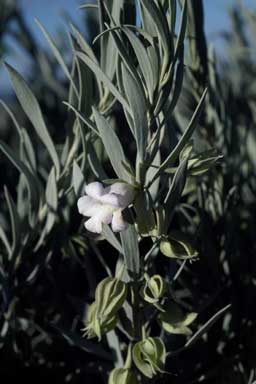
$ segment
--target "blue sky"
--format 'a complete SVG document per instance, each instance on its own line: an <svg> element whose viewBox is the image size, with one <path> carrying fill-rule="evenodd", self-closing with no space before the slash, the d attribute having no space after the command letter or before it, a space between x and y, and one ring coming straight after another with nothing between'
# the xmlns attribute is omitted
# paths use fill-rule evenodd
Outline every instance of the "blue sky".
<svg viewBox="0 0 256 384"><path fill-rule="evenodd" d="M33 19L38 18L46 28L49 33L54 36L57 32L60 26L67 27L67 23L63 17L63 12L67 12L78 25L81 18L82 20L84 10L79 10L78 5L84 2L77 0L16 0L21 6L28 25L31 31L37 39L38 43L44 46L47 44L38 27ZM219 37L219 32L221 31L230 29L230 23L228 15L228 10L232 5L236 4L238 0L204 0L205 12L205 27L208 40L214 44L217 50L221 52L223 49L223 43ZM28 68L28 64L21 51L17 50L16 45L9 41L12 47L11 55L8 55L5 59L23 73L25 73L25 69ZM9 89L10 84L2 65L0 66L0 93L1 93ZM239 0L244 4L255 8L255 0Z"/></svg>

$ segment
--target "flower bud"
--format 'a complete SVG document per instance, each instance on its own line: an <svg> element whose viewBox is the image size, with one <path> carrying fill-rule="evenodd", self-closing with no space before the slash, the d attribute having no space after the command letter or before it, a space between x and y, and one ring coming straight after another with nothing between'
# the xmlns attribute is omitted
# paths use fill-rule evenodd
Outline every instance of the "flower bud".
<svg viewBox="0 0 256 384"><path fill-rule="evenodd" d="M163 372L165 362L166 358L166 351L165 346L163 342L160 338L156 337L150 337L135 344L132 351L134 364L135 364L139 371L143 373L146 377L151 378L159 372Z"/></svg>
<svg viewBox="0 0 256 384"><path fill-rule="evenodd" d="M117 320L117 312L122 306L126 298L127 292L127 288L124 282L112 277L107 277L99 283L96 289L95 297L95 301L90 307L88 311L86 322L86 326L85 330L88 337L91 338L97 336L100 341L102 335L115 327Z"/></svg>
<svg viewBox="0 0 256 384"><path fill-rule="evenodd" d="M146 283L142 289L141 292L143 299L149 303L154 304L158 302L159 300L163 295L165 291L165 284L161 276L156 274L151 277L149 277L146 273L145 275Z"/></svg>
<svg viewBox="0 0 256 384"><path fill-rule="evenodd" d="M223 157L222 156L218 154L214 148L211 149L206 151L199 154L198 154L188 161L188 173L189 175L194 176L200 175L206 172L216 164L218 160L219 160Z"/></svg>
<svg viewBox="0 0 256 384"><path fill-rule="evenodd" d="M115 368L115 369L111 371L108 382L108 384L137 384L138 382L135 374L131 369L127 368Z"/></svg>
<svg viewBox="0 0 256 384"><path fill-rule="evenodd" d="M172 302L168 302L164 308L165 311L159 314L158 319L159 325L167 332L173 334L177 334L190 335L192 332L188 326L194 321L198 314L193 312L186 314L185 315L178 305Z"/></svg>

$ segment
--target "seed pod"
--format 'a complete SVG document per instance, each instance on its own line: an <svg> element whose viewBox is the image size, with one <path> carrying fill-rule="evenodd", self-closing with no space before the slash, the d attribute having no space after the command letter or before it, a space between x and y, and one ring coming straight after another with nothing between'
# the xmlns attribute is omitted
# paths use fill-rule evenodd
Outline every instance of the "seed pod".
<svg viewBox="0 0 256 384"><path fill-rule="evenodd" d="M163 372L164 367L166 358L166 351L165 346L163 342L160 338L154 337L150 337L139 342L134 345L132 353L134 362L139 371L143 373L146 377L151 378L159 372Z"/></svg>
<svg viewBox="0 0 256 384"><path fill-rule="evenodd" d="M108 384L138 384L137 378L135 374L131 369L125 368L115 368L115 369L111 371L108 382Z"/></svg>
<svg viewBox="0 0 256 384"><path fill-rule="evenodd" d="M167 332L173 334L179 334L190 335L192 332L188 326L196 319L197 313L192 312L185 315L178 305L172 302L168 302L164 307L165 311L159 314L158 319L159 325Z"/></svg>
<svg viewBox="0 0 256 384"><path fill-rule="evenodd" d="M169 234L168 238L163 239L160 244L160 251L166 256L171 258L186 259L190 259L194 258L198 256L198 254L189 243L184 234L175 232L171 232L173 233Z"/></svg>
<svg viewBox="0 0 256 384"><path fill-rule="evenodd" d="M88 338L91 338L97 336L99 340L101 340L102 334L106 333L115 327L117 320L117 312L122 306L126 298L127 292L127 288L125 283L115 278L107 277L99 283L96 289L95 297L95 301L90 306L87 314L85 332Z"/></svg>
<svg viewBox="0 0 256 384"><path fill-rule="evenodd" d="M104 313L105 316L110 316L116 313L122 306L126 298L127 294L127 289L126 284L117 278L107 277L99 283L96 289L95 298L97 305L97 309L98 313Z"/></svg>
<svg viewBox="0 0 256 384"><path fill-rule="evenodd" d="M166 288L165 283L160 275L154 275L150 277L146 274L145 275L146 283L142 289L141 290L141 294L144 300L152 304L158 303L159 299L163 296L164 293Z"/></svg>
<svg viewBox="0 0 256 384"><path fill-rule="evenodd" d="M88 310L86 321L86 327L84 328L85 334L88 338L92 338L97 336L100 341L103 333L104 334L108 332L114 328L116 324L117 320L117 316L116 315L110 316L105 316L97 310L97 306L96 302L93 302L90 306Z"/></svg>

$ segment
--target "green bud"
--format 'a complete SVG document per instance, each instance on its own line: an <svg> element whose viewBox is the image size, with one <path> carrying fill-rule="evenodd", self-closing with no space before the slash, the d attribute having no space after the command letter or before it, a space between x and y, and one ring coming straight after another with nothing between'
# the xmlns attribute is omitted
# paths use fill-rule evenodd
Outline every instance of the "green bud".
<svg viewBox="0 0 256 384"><path fill-rule="evenodd" d="M172 258L186 259L190 259L198 256L198 254L194 249L189 243L186 238L182 233L173 232L167 237L163 239L160 243L160 251L166 256Z"/></svg>
<svg viewBox="0 0 256 384"><path fill-rule="evenodd" d="M108 382L108 384L137 384L138 382L135 374L131 369L125 368L115 368L115 369L111 371Z"/></svg>
<svg viewBox="0 0 256 384"><path fill-rule="evenodd" d="M206 172L212 167L215 165L218 160L222 158L222 156L217 154L215 149L211 149L209 150L201 153L197 155L193 158L189 160L188 165L188 174L192 176L195 176L200 175Z"/></svg>
<svg viewBox="0 0 256 384"><path fill-rule="evenodd" d="M110 316L116 313L122 306L126 298L127 294L127 288L125 283L117 278L107 277L99 283L96 289L95 298L96 304L97 302L98 313L104 313L105 316Z"/></svg>
<svg viewBox="0 0 256 384"><path fill-rule="evenodd" d="M135 364L139 371L143 373L146 377L151 378L159 372L163 372L164 367L166 358L166 351L165 346L163 342L160 338L154 337L150 337L148 338L136 343L133 348L132 352L134 364Z"/></svg>
<svg viewBox="0 0 256 384"><path fill-rule="evenodd" d="M197 313L192 312L185 315L178 305L173 302L169 302L164 306L165 312L159 313L158 319L159 325L167 332L173 334L179 334L190 335L192 332L188 326L196 319Z"/></svg>
<svg viewBox="0 0 256 384"><path fill-rule="evenodd" d="M88 337L91 338L97 336L100 341L102 334L106 333L115 327L117 320L117 312L122 306L126 298L127 292L127 288L125 283L120 280L111 277L107 277L99 283L96 289L95 298L95 302L90 306L87 314L85 331Z"/></svg>
<svg viewBox="0 0 256 384"><path fill-rule="evenodd" d="M184 160L190 157L191 153L193 149L193 140L190 140L190 141L186 143L184 147L181 151L179 155L179 161L180 163Z"/></svg>
<svg viewBox="0 0 256 384"><path fill-rule="evenodd" d="M195 176L202 175L215 165L223 156L218 154L214 148L208 150L198 154L191 156L191 154L193 147L193 143L187 143L183 150L181 152L179 158L180 164L184 159L189 158L188 162L187 175L190 176ZM177 168L175 166L170 168L166 168L165 171L167 173L174 174Z"/></svg>
<svg viewBox="0 0 256 384"><path fill-rule="evenodd" d="M108 332L113 329L116 325L117 320L117 316L116 315L110 316L103 316L105 315L98 312L96 302L93 302L90 306L88 310L86 321L86 327L84 328L85 334L88 338L92 338L97 336L100 341L103 333L104 334Z"/></svg>
<svg viewBox="0 0 256 384"><path fill-rule="evenodd" d="M142 289L141 290L141 294L144 300L152 304L158 303L159 299L164 295L165 289L166 288L165 283L160 275L154 275L150 277L146 274L145 275L146 283Z"/></svg>

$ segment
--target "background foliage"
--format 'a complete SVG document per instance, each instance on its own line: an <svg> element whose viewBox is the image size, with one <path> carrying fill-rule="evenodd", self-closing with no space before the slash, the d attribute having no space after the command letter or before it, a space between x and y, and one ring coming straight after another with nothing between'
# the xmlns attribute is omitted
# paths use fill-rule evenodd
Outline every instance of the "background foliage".
<svg viewBox="0 0 256 384"><path fill-rule="evenodd" d="M119 40L118 32L108 33L97 39L91 51L91 42L102 27L98 25L94 9L85 9L88 32L87 43L75 26L71 26L67 44L57 47L43 27L39 25L52 50L39 51L14 3L2 1L0 40L10 32L9 23L14 20L17 25L15 38L31 57L33 63L28 84L33 91L34 96L12 68L7 68L20 104L1 102L1 155L0 266L0 340L1 380L7 380L21 374L28 380L54 379L58 382L106 382L106 371L112 369L115 357L107 340L102 344L82 338L81 329L86 304L92 302L97 283L105 276L104 262L113 271L119 254L105 241L96 242L85 231L77 210L76 204L83 182L116 177L102 144L94 132L95 126L91 119L91 105L95 106L109 118L125 149L128 160L133 161L136 148L129 127L129 111L134 95L124 101L120 96L123 84L115 76L113 64L119 48L119 69L129 85L132 81L121 62L139 68L149 90L154 88L154 73L148 75L147 61L130 63L130 59ZM189 179L172 221L172 229L179 230L192 237L194 247L199 251L199 259L192 263L186 262L180 275L175 275L180 265L158 253L154 268L171 282L171 289L178 302L187 310L194 310L199 313L197 323L192 325L194 333L222 308L231 303L231 307L204 335L188 348L182 347L187 339L170 335L167 340L170 351L166 369L174 374L163 376L155 382L194 383L253 383L256 366L255 287L255 169L256 165L255 106L255 54L256 14L241 5L231 10L232 32L224 36L229 54L225 62L215 55L213 47L207 45L204 33L203 6L201 1L189 0L185 43L183 47L182 29L173 31L180 34L181 43L174 54L175 70L174 82L165 82L162 95L149 91L149 100L154 106L157 96L167 133L160 152L163 159L167 156L188 124L206 87L208 91L200 120L193 137L196 154L214 148L216 153L224 156L208 172ZM129 24L134 24L136 9L132 2L116 9L115 20ZM93 74L97 59L115 85L115 90L98 82ZM142 130L135 136L143 158L145 138ZM148 238L139 244L143 254L149 249ZM126 35L126 48L132 52L132 35ZM166 187L169 173L161 176L162 193ZM170 39L162 49L172 49ZM105 19L110 24L109 16L103 11ZM9 48L1 44L1 53ZM177 106L170 103L177 96ZM22 96L17 90L23 85ZM141 96L135 101L143 104ZM180 17L176 25L183 25ZM161 1L164 8L168 2Z"/></svg>

